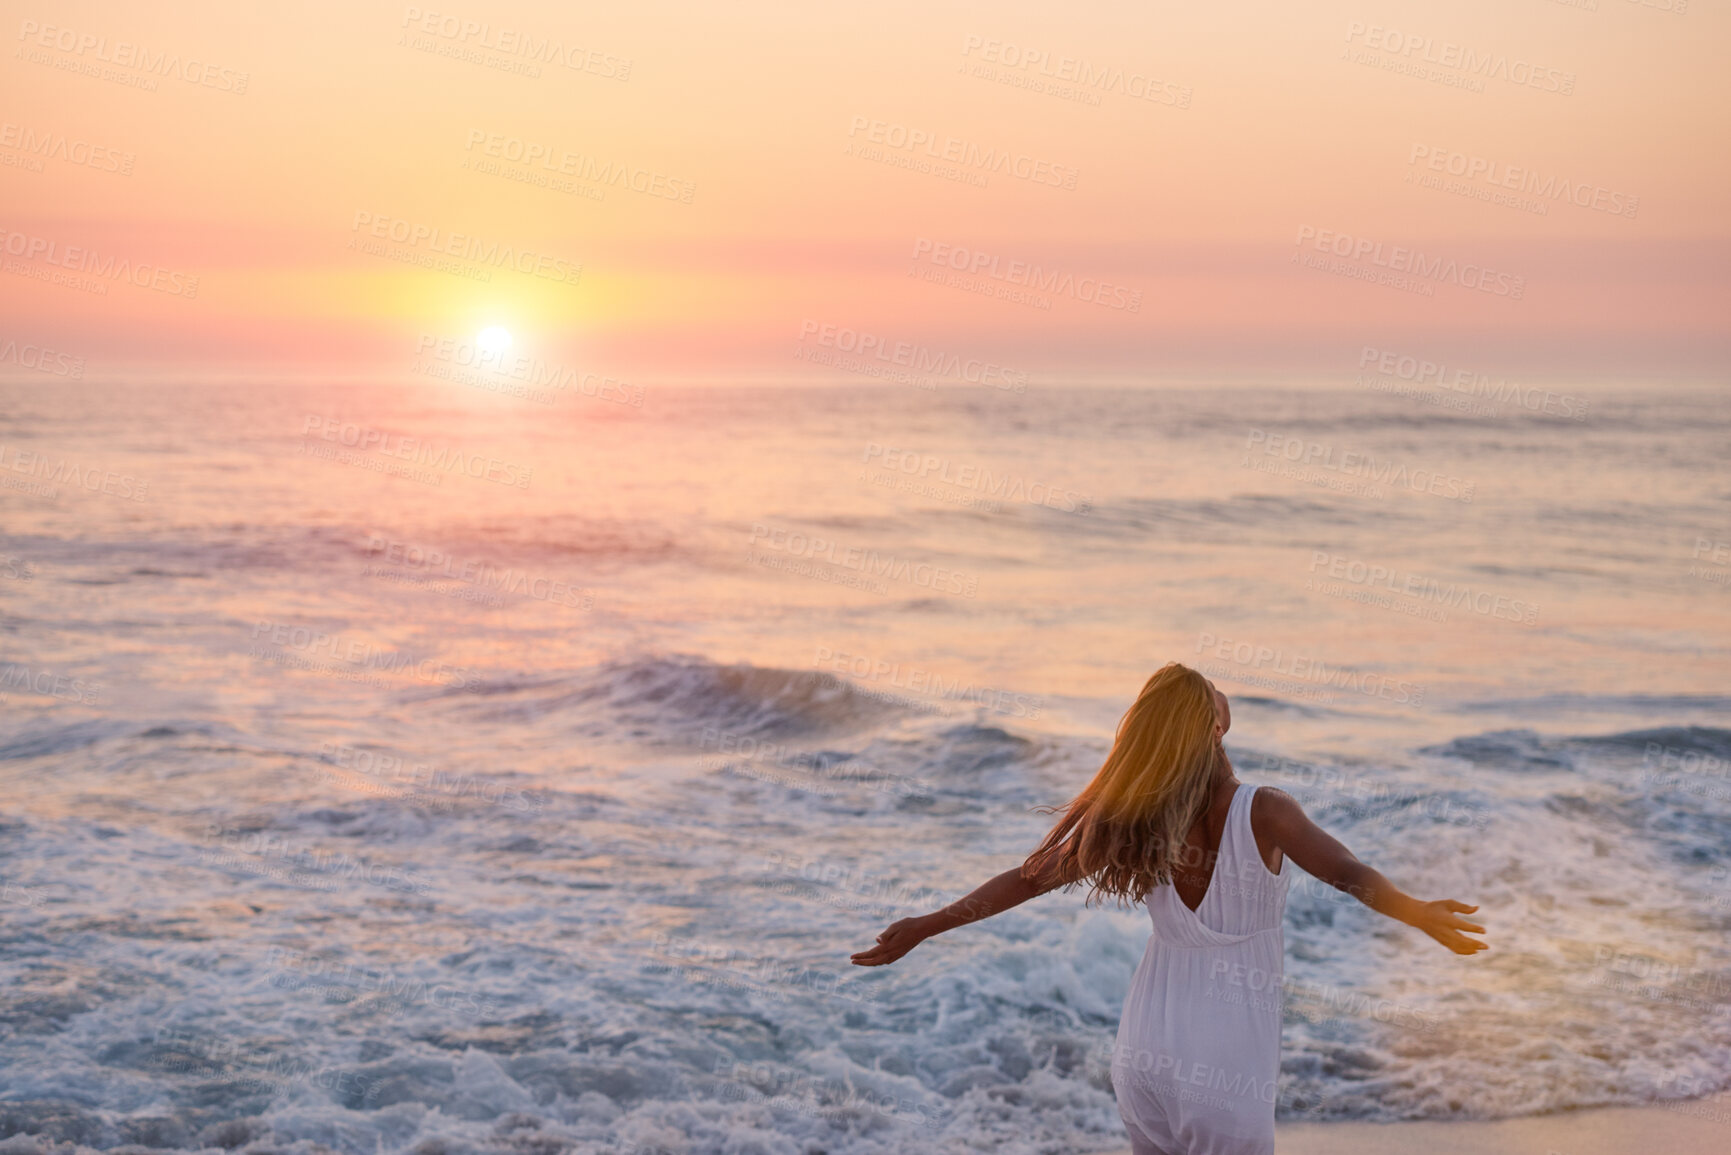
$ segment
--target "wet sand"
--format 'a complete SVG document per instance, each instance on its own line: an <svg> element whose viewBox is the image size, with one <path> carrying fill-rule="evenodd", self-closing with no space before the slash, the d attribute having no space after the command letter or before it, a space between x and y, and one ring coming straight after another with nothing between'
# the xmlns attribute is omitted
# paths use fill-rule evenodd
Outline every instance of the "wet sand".
<svg viewBox="0 0 1731 1155"><path fill-rule="evenodd" d="M1284 1125L1277 1130L1276 1155L1574 1155L1720 1155L1731 1150L1731 1096L1730 1092L1703 1099L1678 1102L1668 1106L1615 1107L1488 1122L1316 1123Z"/></svg>

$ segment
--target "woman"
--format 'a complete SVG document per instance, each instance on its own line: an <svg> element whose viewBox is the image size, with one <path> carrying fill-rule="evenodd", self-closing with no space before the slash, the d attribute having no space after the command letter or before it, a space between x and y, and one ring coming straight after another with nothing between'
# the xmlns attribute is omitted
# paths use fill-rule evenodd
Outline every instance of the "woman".
<svg viewBox="0 0 1731 1155"><path fill-rule="evenodd" d="M1422 902L1405 894L1308 819L1292 797L1274 788L1241 787L1221 742L1230 725L1229 702L1201 673L1172 662L1151 677L1123 719L1106 762L1029 859L940 911L889 925L871 949L851 956L857 966L892 964L928 937L1002 912L1057 887L1090 883L1089 903L1105 897L1146 904L1155 928L1132 982L1113 1054L1112 1081L1134 1155L1268 1155L1274 1150L1274 1087L1279 1064L1282 920L1289 877L1286 859L1379 912L1423 931L1458 954L1470 955L1487 947L1463 932L1484 933L1483 927L1459 917L1478 908L1450 900Z"/></svg>

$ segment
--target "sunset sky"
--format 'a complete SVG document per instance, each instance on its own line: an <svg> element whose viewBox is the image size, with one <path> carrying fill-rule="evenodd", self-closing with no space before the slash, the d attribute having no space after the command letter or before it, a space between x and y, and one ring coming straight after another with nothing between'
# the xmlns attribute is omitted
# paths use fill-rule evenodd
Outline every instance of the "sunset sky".
<svg viewBox="0 0 1731 1155"><path fill-rule="evenodd" d="M426 341L504 326L520 351L662 380L842 378L795 355L828 326L1016 366L1045 381L1284 377L1345 383L1366 345L1535 377L1675 381L1722 378L1731 310L1725 6L1690 0L1475 0L1447 7L1412 3L673 4L645 0L621 5L485 4L8 3L0 142L7 275L0 279L0 338L82 358L84 377L402 375ZM12 356L0 375L29 376Z"/></svg>

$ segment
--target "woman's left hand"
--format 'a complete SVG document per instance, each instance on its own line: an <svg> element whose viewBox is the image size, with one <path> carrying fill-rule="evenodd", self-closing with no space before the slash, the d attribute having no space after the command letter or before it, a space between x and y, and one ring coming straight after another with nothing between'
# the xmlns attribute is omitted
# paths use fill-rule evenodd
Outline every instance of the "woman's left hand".
<svg viewBox="0 0 1731 1155"><path fill-rule="evenodd" d="M877 945L867 950L853 954L850 959L854 965L867 966L877 966L892 963L905 955L930 935L922 918L906 918L891 924L877 939Z"/></svg>

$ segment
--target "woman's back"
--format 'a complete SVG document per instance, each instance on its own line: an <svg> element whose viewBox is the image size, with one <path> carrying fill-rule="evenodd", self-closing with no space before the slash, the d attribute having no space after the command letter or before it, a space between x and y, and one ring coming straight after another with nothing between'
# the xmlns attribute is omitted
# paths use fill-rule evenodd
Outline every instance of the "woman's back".
<svg viewBox="0 0 1731 1155"><path fill-rule="evenodd" d="M1258 787L1236 784L1216 823L1208 821L1214 815L1205 815L1191 832L1191 838L1173 865L1171 882L1150 892L1146 902L1158 935L1163 923L1184 923L1169 907L1178 906L1215 931L1237 935L1280 925L1276 906L1283 908L1288 872L1281 852L1269 841L1270 853L1265 856L1251 821ZM1265 860L1271 856L1278 866L1272 871Z"/></svg>
<svg viewBox="0 0 1731 1155"><path fill-rule="evenodd" d="M1269 870L1259 850L1250 818L1256 788L1239 785L1231 796L1212 867L1194 910L1170 882L1154 889L1146 900L1154 931L1131 984L1113 1058L1113 1079L1136 1154L1181 1151L1198 1155L1262 1155L1273 1150L1273 1107L1278 1066L1284 943L1281 927L1289 874L1284 860L1278 873ZM1192 877L1184 888L1195 896Z"/></svg>
<svg viewBox="0 0 1731 1155"><path fill-rule="evenodd" d="M1205 893L1224 839L1232 801L1242 784L1233 778L1227 784L1231 788L1218 790L1208 809L1193 825L1180 852L1172 863L1171 878L1181 900L1192 910L1197 909ZM1271 873L1280 873L1284 857L1271 831L1264 828L1266 820L1259 818L1258 812L1267 799L1254 790L1247 807L1257 852Z"/></svg>

